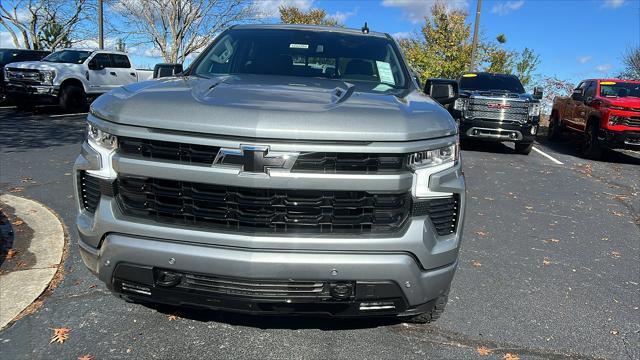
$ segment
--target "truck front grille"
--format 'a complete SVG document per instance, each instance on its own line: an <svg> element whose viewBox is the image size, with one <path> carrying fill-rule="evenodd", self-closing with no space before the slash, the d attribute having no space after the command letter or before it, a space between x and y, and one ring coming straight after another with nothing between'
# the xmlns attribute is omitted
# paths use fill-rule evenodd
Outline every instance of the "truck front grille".
<svg viewBox="0 0 640 360"><path fill-rule="evenodd" d="M179 286L188 289L230 296L244 296L254 298L297 299L331 299L329 284L323 281L263 280L224 278L187 273L183 275L183 281Z"/></svg>
<svg viewBox="0 0 640 360"><path fill-rule="evenodd" d="M487 120L491 121L508 122L518 122L525 123L528 119L528 103L521 101L511 101L507 99L486 99L470 98L469 101L468 108L465 113L465 117L470 118ZM510 107L501 109L496 108L492 108L493 104L504 104Z"/></svg>
<svg viewBox="0 0 640 360"><path fill-rule="evenodd" d="M312 152L300 154L292 169L294 171L329 173L345 172L368 173L383 171L402 171L405 167L405 154L340 153ZM216 146L201 145L136 138L120 137L118 140L120 153L124 155L160 160L169 160L194 165L211 166L220 148Z"/></svg>
<svg viewBox="0 0 640 360"><path fill-rule="evenodd" d="M632 116L624 118L621 124L624 125L631 127L640 127L640 116Z"/></svg>
<svg viewBox="0 0 640 360"><path fill-rule="evenodd" d="M7 81L22 83L29 84L40 84L41 82L40 72L38 70L32 69L7 68L6 72L7 76Z"/></svg>
<svg viewBox="0 0 640 360"><path fill-rule="evenodd" d="M126 176L119 176L116 183L117 198L125 214L161 222L226 230L259 233L347 233L396 232L404 225L410 214L412 200L409 192L389 194L374 194L362 191L281 190L277 189L260 189L215 185L182 181Z"/></svg>

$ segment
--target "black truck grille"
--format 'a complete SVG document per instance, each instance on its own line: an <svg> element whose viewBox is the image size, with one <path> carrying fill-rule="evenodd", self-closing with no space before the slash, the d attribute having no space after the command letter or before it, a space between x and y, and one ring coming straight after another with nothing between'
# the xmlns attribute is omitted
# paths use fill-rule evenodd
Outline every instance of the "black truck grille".
<svg viewBox="0 0 640 360"><path fill-rule="evenodd" d="M392 194L374 194L362 191L337 191L258 189L215 185L163 179L120 176L116 184L119 202L125 214L140 217L189 226L207 227L223 230L242 231L260 233L295 233L299 232L318 233L347 233L396 232L403 226L411 212L411 195L407 192Z"/></svg>
<svg viewBox="0 0 640 360"><path fill-rule="evenodd" d="M640 127L640 116L632 116L624 118L624 119L621 124L631 127Z"/></svg>
<svg viewBox="0 0 640 360"><path fill-rule="evenodd" d="M442 236L452 234L457 230L457 226L459 215L459 195L454 195L450 197L415 202L413 206L413 215L428 215L436 230L438 235Z"/></svg>
<svg viewBox="0 0 640 360"><path fill-rule="evenodd" d="M467 118L474 118L495 121L518 122L526 122L528 119L528 103L521 101L509 101L508 99L504 100L500 98L496 99L486 99L470 98L469 101L468 108L465 114ZM510 106L507 108L495 108L493 104L503 104L503 100L505 105Z"/></svg>
<svg viewBox="0 0 640 360"><path fill-rule="evenodd" d="M244 296L254 298L297 299L331 299L329 284L323 281L263 280L223 278L188 273L183 275L183 280L179 287L222 295L233 296Z"/></svg>
<svg viewBox="0 0 640 360"><path fill-rule="evenodd" d="M315 152L300 154L291 171L317 172L322 173L350 172L367 173L382 171L399 171L405 169L405 154L381 154L359 153L336 153ZM211 166L220 148L216 146L190 144L155 140L120 137L118 140L120 153L125 155L152 159L173 161L196 165Z"/></svg>

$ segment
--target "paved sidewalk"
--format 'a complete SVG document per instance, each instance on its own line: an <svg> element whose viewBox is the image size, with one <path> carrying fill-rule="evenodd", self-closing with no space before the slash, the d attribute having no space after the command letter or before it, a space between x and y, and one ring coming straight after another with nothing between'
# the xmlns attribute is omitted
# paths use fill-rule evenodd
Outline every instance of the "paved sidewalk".
<svg viewBox="0 0 640 360"><path fill-rule="evenodd" d="M31 233L30 241L23 254L18 253L15 257L25 257L34 261L22 262L22 266L14 267L10 272L0 275L0 329L5 327L46 290L58 270L58 266L62 260L65 238L63 225L55 214L38 202L7 194L0 195L0 203L13 209L15 217L21 220L20 226L28 228ZM20 244L13 244L17 248Z"/></svg>

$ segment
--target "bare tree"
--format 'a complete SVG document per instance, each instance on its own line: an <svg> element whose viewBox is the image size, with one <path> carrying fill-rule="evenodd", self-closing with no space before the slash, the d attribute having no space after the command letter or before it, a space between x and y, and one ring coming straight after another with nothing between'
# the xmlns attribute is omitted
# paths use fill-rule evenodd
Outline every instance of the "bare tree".
<svg viewBox="0 0 640 360"><path fill-rule="evenodd" d="M622 55L622 61L624 65L624 71L618 76L622 78L635 79L640 79L640 47L637 46L628 48Z"/></svg>
<svg viewBox="0 0 640 360"><path fill-rule="evenodd" d="M5 28L11 37L15 47L24 47L30 49L42 49L46 48L55 49L70 39L80 23L85 19L86 11L86 0L2 0L0 4L0 25ZM50 27L52 23L56 24L56 31L53 39L49 30L47 42L41 41L43 32Z"/></svg>
<svg viewBox="0 0 640 360"><path fill-rule="evenodd" d="M126 25L121 33L126 33L131 41L138 44L151 44L158 50L165 61L173 63L184 62L186 57L201 49L211 40L211 36L215 34L231 24L248 19L254 13L251 4L245 0L117 0L112 7L115 13L120 15Z"/></svg>

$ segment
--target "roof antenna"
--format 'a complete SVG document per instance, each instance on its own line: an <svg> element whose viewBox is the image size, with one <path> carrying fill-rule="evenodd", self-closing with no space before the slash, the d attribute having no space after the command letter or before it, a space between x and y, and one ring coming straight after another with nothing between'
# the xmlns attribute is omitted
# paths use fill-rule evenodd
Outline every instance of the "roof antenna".
<svg viewBox="0 0 640 360"><path fill-rule="evenodd" d="M366 21L364 25L361 29L361 30L363 34L367 34L369 33L369 29Z"/></svg>

